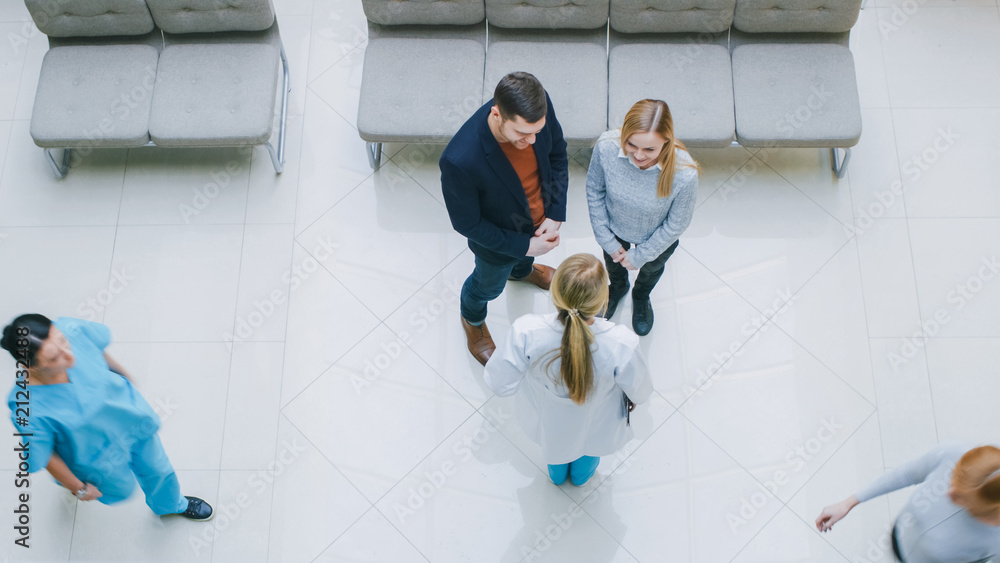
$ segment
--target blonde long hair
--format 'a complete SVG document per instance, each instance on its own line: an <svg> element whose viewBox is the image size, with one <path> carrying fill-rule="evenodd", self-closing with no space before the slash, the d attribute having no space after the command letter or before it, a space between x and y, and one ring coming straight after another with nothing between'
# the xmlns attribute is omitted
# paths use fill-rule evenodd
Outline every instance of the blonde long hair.
<svg viewBox="0 0 1000 563"><path fill-rule="evenodd" d="M676 149L687 150L684 144L674 136L672 115L667 104L662 100L644 99L634 104L626 114L621 130L620 145L624 149L629 138L636 133L653 132L667 140L657 159L662 168L657 185L657 197L664 198L671 194L676 162L675 154ZM690 164L686 162L682 165L700 170L698 164L692 160Z"/></svg>
<svg viewBox="0 0 1000 563"><path fill-rule="evenodd" d="M587 320L604 311L608 300L608 279L602 262L593 255L581 253L566 258L555 272L551 284L550 292L558 314L558 319L564 327L561 345L557 355L548 362L547 369L557 359L561 359L560 378L574 403L583 404L593 387L594 379L593 355L591 347L595 340Z"/></svg>
<svg viewBox="0 0 1000 563"><path fill-rule="evenodd" d="M966 452L958 462L952 474L953 499L959 504L964 507L976 518L994 518L1000 515L1000 473L1000 449L992 446L982 446Z"/></svg>

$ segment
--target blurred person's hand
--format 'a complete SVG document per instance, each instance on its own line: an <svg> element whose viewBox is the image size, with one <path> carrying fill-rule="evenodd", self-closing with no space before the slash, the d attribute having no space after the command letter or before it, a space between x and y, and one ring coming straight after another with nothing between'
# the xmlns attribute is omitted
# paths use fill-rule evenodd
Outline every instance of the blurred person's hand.
<svg viewBox="0 0 1000 563"><path fill-rule="evenodd" d="M824 532L831 530L834 524L846 516L858 503L854 495L838 503L825 507L815 522L816 526L819 531Z"/></svg>

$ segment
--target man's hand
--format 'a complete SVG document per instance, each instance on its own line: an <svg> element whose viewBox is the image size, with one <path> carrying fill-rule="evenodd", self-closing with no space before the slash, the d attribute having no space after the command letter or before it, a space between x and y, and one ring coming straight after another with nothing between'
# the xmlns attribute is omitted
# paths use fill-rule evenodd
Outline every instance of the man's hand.
<svg viewBox="0 0 1000 563"><path fill-rule="evenodd" d="M619 247L619 249L610 255L615 263L621 263L622 260L627 257L627 251L623 247Z"/></svg>
<svg viewBox="0 0 1000 563"><path fill-rule="evenodd" d="M534 233L536 237L549 238L545 235L549 235L558 233L562 223L546 218Z"/></svg>
<svg viewBox="0 0 1000 563"><path fill-rule="evenodd" d="M624 257L622 258L620 262L622 266L629 270L638 270L638 267L634 266L630 261L626 253Z"/></svg>
<svg viewBox="0 0 1000 563"><path fill-rule="evenodd" d="M530 239L528 251L526 255L532 257L542 256L556 247L559 243L559 235L557 231L546 234L545 236L537 236Z"/></svg>

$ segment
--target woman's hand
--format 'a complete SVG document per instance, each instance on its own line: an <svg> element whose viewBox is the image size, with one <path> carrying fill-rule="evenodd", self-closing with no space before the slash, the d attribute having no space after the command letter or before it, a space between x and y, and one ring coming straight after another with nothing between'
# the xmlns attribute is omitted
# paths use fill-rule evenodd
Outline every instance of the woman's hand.
<svg viewBox="0 0 1000 563"><path fill-rule="evenodd" d="M817 519L815 523L818 530L824 532L831 530L834 524L839 521L848 514L853 507L859 504L855 496L852 496L838 503L825 507Z"/></svg>

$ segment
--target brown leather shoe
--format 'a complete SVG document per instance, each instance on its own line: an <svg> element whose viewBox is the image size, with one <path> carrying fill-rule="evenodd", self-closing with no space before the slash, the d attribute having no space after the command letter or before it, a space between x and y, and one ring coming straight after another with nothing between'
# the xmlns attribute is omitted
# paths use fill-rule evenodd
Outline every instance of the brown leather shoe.
<svg viewBox="0 0 1000 563"><path fill-rule="evenodd" d="M465 331L469 351L484 367L495 350L496 347L485 322L478 326L472 325L462 317L462 325Z"/></svg>
<svg viewBox="0 0 1000 563"><path fill-rule="evenodd" d="M549 290L551 282L555 269L545 265L537 264L533 264L533 271L528 275L521 278L516 278L510 277L508 280L529 282L543 290Z"/></svg>

